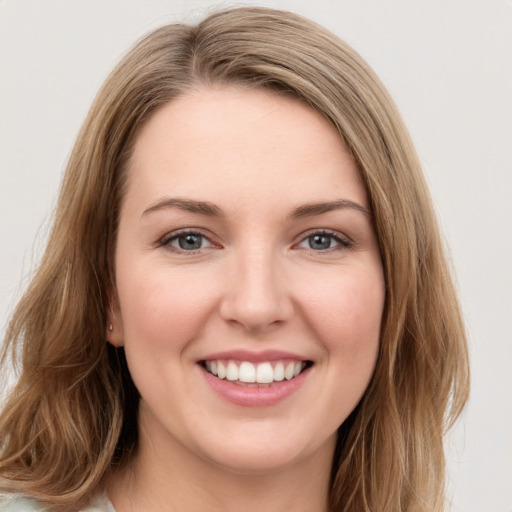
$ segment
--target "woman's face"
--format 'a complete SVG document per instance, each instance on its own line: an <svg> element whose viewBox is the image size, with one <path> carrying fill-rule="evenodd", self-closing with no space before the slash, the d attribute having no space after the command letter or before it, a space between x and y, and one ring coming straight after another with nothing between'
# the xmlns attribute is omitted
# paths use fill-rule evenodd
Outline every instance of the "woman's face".
<svg viewBox="0 0 512 512"><path fill-rule="evenodd" d="M153 456L165 458L167 449L239 472L266 471L318 460L332 460L336 430L358 403L371 378L377 356L384 295L382 266L366 194L351 156L334 128L319 114L297 101L274 94L225 87L195 90L166 105L145 124L136 141L120 218L116 257L116 292L111 341L124 346L131 375L141 395L140 416L141 446L157 446Z"/></svg>

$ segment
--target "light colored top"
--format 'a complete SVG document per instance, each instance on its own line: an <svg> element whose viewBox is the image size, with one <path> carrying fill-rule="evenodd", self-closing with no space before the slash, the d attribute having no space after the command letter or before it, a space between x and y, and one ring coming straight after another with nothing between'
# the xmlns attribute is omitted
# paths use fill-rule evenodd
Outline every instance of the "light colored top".
<svg viewBox="0 0 512 512"><path fill-rule="evenodd" d="M0 512L43 512L48 509L43 507L35 500L31 498L10 495L10 496L2 495L4 496L0 496ZM97 496L86 508L82 508L80 512L116 512L113 506L105 494Z"/></svg>

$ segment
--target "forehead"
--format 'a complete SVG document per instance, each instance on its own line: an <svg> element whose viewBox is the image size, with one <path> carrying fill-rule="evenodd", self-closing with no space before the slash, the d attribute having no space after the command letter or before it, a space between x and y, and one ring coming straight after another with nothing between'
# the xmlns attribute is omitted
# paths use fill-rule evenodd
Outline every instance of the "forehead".
<svg viewBox="0 0 512 512"><path fill-rule="evenodd" d="M237 197L254 202L256 198L280 194L293 195L298 202L312 200L311 195L336 196L340 193L367 206L366 196L354 160L336 129L320 114L300 101L274 93L230 87L217 88L202 88L189 92L165 105L144 125L136 139L129 168L128 194L136 190L138 195L168 194L189 196L206 195L212 200ZM327 201L335 197L320 197Z"/></svg>

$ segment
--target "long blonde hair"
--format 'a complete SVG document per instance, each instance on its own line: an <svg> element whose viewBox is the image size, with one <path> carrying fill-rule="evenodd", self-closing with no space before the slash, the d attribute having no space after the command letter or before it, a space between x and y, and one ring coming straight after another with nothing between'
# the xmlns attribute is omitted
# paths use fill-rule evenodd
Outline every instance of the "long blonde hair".
<svg viewBox="0 0 512 512"><path fill-rule="evenodd" d="M122 350L115 351L105 343L109 287L113 286L113 265L119 209L133 142L140 127L159 107L199 84L235 84L293 95L323 114L336 127L355 158L370 198L386 281L386 297L379 356L374 376L361 402L340 428L333 465L330 500L333 512L440 512L444 506L444 466L443 435L460 413L467 398L469 375L466 342L461 315L430 199L413 146L395 106L378 79L352 48L318 25L292 13L255 7L233 9L213 14L195 26L171 24L151 32L130 51L106 80L86 119L69 160L48 245L39 268L13 316L8 329L2 359L6 368L11 354L20 361L21 374L6 403L0 419L0 485L4 490L32 495L56 511L75 509L100 489L109 473L128 461L137 446L137 392L128 373Z"/></svg>

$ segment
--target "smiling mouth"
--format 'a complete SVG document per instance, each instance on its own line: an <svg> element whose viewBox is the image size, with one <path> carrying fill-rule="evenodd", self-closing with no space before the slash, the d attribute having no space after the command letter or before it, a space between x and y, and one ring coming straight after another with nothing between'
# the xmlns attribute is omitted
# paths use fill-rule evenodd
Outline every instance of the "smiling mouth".
<svg viewBox="0 0 512 512"><path fill-rule="evenodd" d="M207 372L221 380L227 380L242 386L253 387L267 387L283 381L288 381L293 379L300 375L303 371L309 368L313 365L313 361L307 361L285 360L268 362L262 362L255 364L249 361L219 360L204 360L199 363Z"/></svg>

